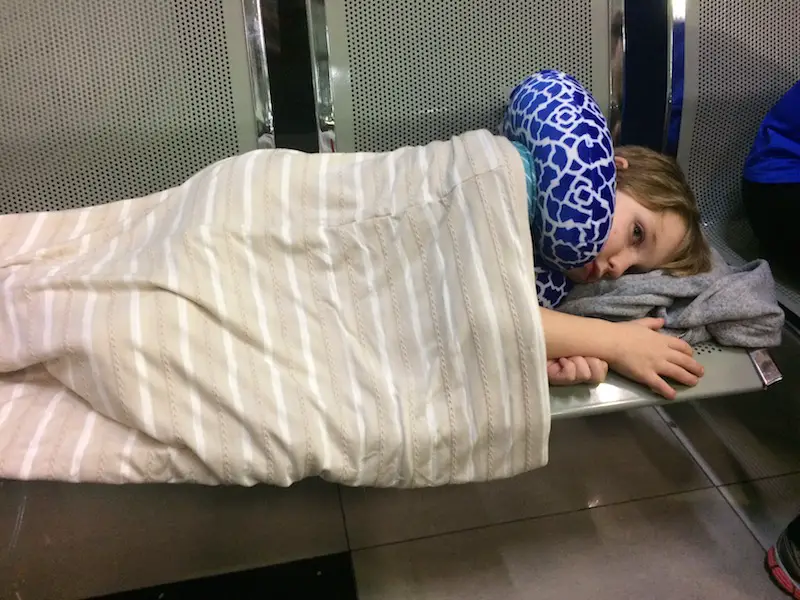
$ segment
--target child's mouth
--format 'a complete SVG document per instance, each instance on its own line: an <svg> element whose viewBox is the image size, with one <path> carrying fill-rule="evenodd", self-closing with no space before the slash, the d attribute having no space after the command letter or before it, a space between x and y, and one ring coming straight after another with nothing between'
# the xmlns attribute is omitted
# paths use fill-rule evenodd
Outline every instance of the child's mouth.
<svg viewBox="0 0 800 600"><path fill-rule="evenodd" d="M600 279L599 273L599 269L596 262L593 261L587 265L586 276L586 283L592 283Z"/></svg>

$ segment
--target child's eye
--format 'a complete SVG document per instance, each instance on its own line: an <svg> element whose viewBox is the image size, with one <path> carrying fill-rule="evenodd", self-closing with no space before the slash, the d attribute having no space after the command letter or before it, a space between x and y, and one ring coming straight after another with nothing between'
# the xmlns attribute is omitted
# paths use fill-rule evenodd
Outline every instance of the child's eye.
<svg viewBox="0 0 800 600"><path fill-rule="evenodd" d="M644 230L640 224L635 224L633 230L633 240L635 245L640 245L644 240Z"/></svg>

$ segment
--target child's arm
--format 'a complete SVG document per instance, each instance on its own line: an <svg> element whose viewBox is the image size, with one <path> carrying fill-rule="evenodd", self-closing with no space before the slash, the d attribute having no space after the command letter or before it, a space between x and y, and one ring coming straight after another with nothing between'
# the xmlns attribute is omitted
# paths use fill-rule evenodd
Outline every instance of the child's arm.
<svg viewBox="0 0 800 600"><path fill-rule="evenodd" d="M695 386L703 374L703 367L693 359L691 346L682 340L657 332L664 325L661 319L644 319L632 322L614 323L592 318L579 317L543 308L541 310L548 359L579 356L595 357L607 362L610 368L627 377L648 386L654 391L672 400L677 393L662 377L668 377L687 386Z"/></svg>

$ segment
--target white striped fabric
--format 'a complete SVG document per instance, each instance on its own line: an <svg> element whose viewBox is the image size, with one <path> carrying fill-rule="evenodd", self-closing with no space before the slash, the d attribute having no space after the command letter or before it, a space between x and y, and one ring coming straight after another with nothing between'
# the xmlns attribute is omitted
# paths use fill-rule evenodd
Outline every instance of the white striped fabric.
<svg viewBox="0 0 800 600"><path fill-rule="evenodd" d="M183 482L287 485L313 475L350 486L419 487L508 477L546 464L550 422L543 335L533 282L532 243L528 233L524 175L516 150L505 140L479 130L443 142L381 154L309 155L287 150L259 150L212 165L179 187L146 197L73 211L0 216L0 337L6 341L0 347L0 478L106 482Z"/></svg>

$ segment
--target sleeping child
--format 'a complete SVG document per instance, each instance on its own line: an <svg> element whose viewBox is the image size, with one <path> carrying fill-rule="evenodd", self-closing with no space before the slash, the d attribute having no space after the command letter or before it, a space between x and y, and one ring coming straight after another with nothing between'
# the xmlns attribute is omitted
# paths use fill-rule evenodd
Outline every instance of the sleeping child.
<svg viewBox="0 0 800 600"><path fill-rule="evenodd" d="M694 386L703 372L686 341L658 332L663 324L655 319L619 323L555 311L573 283L665 266L677 275L703 270L709 261L691 194L675 164L643 149L621 148L615 158L605 121L591 97L572 77L546 70L525 81L513 92L501 136L482 130L392 152L307 154L285 149L256 150L213 163L178 186L143 197L66 211L0 215L0 442L0 478L53 478L84 481L175 481L289 484L314 475L348 485L415 487L507 477L546 464L550 423L548 372L552 382L597 381L608 367L670 398L676 393L666 379Z"/></svg>
<svg viewBox="0 0 800 600"><path fill-rule="evenodd" d="M642 148L618 148L615 156L605 119L591 95L572 77L550 69L529 77L512 92L503 123L504 138L476 131L442 142L385 153L307 155L285 150L261 150L212 165L177 188L147 197L72 211L0 216L0 272L6 307L0 316L0 334L15 341L0 352L0 372L13 372L35 364L64 365L82 353L99 354L81 335L89 330L79 306L99 293L108 294L108 306L87 305L109 323L131 318L126 302L139 302L136 288L185 297L197 310L202 326L221 328L225 318L207 307L224 299L227 287L242 291L257 284L278 291L281 273L262 270L278 261L290 261L313 282L324 265L338 274L337 260L345 260L350 286L363 282L369 295L398 280L375 279L380 263L391 273L401 264L381 247L391 239L406 245L402 225L420 250L447 242L432 228L426 241L414 214L423 207L432 227L438 223L430 210L448 210L454 190L466 189L475 203L481 195L468 186L494 173L508 185L524 172L527 221L512 225L532 234L524 243L533 248L536 295L540 306L550 382L560 384L602 380L608 367L670 398L676 394L664 377L691 387L703 373L686 342L657 332L664 324L656 319L619 323L558 313L556 309L574 283L617 277L628 271L665 268L679 275L707 270L709 258L692 192L673 161ZM437 249L439 275L425 272L426 253L418 256L422 289L430 289L438 278L461 277L441 245ZM288 298L273 290L277 312L300 301L303 281L286 280ZM50 325L19 316L41 310L49 315L63 290L64 312ZM356 293L349 299L356 324L362 322L375 311ZM311 320L327 318L321 311L334 300L303 300L296 310L309 310ZM362 238L384 223L392 226L377 247ZM39 327L52 327L78 338L59 342ZM447 321L433 337L453 336L457 322ZM254 268L259 276L278 279L245 281L240 278ZM208 289L206 267L219 275L220 282ZM183 325L163 317L164 330L182 331ZM167 357L169 337L151 340ZM369 263L349 259L351 252L369 252ZM244 243L264 245L254 256L246 255ZM513 190L509 200L524 206L521 190ZM91 333L104 342L111 325ZM177 289L175 281L194 284L198 289ZM442 318L441 309L431 306L433 320ZM243 324L255 317L242 307ZM304 261L295 246L314 256ZM410 282L408 271L392 275ZM337 310L351 312L343 298ZM498 157L510 165L501 172ZM177 362L186 349L175 348Z"/></svg>
<svg viewBox="0 0 800 600"><path fill-rule="evenodd" d="M523 158L529 186L529 218L535 247L537 296L543 309L556 309L575 283L589 283L604 278L617 278L627 272L662 269L677 276L697 274L711 269L710 250L701 231L699 212L692 191L675 160L642 147L613 147L603 114L589 93L572 77L552 69L530 76L512 91L501 128L504 135L514 142ZM609 366L606 360L570 348L571 352L551 359L547 365L550 382L557 385L603 381ZM679 356L663 374L691 386L702 373L696 364ZM650 373L644 382L659 393L672 397L674 390L662 379ZM656 330L664 323L646 318L633 324ZM586 329L587 341L595 337ZM641 374L626 372L641 380ZM689 357L688 347L680 348ZM576 322L575 327L590 327Z"/></svg>

